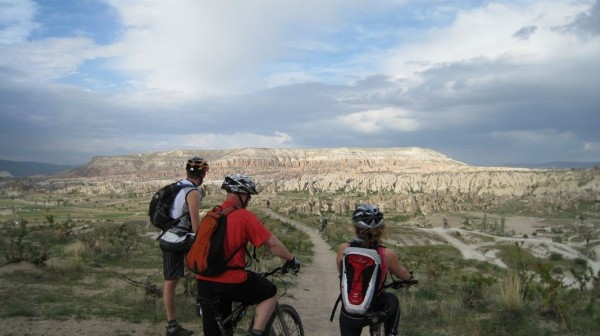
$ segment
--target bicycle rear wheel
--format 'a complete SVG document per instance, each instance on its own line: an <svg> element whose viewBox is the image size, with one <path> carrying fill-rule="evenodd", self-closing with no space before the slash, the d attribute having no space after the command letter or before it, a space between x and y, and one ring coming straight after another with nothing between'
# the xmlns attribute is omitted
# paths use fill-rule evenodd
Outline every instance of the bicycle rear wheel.
<svg viewBox="0 0 600 336"><path fill-rule="evenodd" d="M303 326L298 312L292 306L285 304L279 304L280 315L276 310L267 326L265 335L274 336L303 336L304 334Z"/></svg>

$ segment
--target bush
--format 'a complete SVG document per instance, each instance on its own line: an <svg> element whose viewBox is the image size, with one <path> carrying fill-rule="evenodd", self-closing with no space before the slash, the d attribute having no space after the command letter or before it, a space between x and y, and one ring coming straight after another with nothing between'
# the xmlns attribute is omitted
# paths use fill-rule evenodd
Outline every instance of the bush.
<svg viewBox="0 0 600 336"><path fill-rule="evenodd" d="M552 261L559 261L563 259L563 255L559 253L555 252L552 252L549 259Z"/></svg>

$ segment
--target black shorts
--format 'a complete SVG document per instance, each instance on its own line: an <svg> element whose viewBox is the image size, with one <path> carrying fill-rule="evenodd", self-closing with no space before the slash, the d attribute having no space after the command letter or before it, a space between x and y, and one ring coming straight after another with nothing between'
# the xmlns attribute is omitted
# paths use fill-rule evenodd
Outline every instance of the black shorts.
<svg viewBox="0 0 600 336"><path fill-rule="evenodd" d="M232 308L232 302L240 302L249 305L253 305L275 296L277 293L277 289L275 285L267 279L252 272L248 272L248 277L246 281L242 283L233 284L212 282L203 280L197 280L197 292L199 298L220 298L215 307L220 313L223 318L231 314ZM203 313L203 330L205 335L219 335L219 330L215 320L215 313L212 308L200 300Z"/></svg>
<svg viewBox="0 0 600 336"><path fill-rule="evenodd" d="M165 280L175 280L184 277L184 261L186 253L184 252L175 252L162 250L163 258L163 271Z"/></svg>

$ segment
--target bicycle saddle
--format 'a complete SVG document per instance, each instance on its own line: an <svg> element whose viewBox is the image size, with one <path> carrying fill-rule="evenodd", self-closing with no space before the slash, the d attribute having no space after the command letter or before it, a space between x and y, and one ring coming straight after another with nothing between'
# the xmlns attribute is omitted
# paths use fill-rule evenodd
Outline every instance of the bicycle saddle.
<svg viewBox="0 0 600 336"><path fill-rule="evenodd" d="M385 312L381 311L373 311L365 313L365 316L367 319L375 321L384 320L386 316Z"/></svg>
<svg viewBox="0 0 600 336"><path fill-rule="evenodd" d="M210 297L199 297L197 298L197 302L203 303L211 305L215 304L219 302L224 299L225 299L225 295L218 295L220 296Z"/></svg>

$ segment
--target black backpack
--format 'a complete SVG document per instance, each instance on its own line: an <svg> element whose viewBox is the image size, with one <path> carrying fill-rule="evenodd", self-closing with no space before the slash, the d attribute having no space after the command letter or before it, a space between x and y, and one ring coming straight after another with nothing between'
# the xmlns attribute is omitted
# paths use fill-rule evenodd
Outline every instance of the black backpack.
<svg viewBox="0 0 600 336"><path fill-rule="evenodd" d="M181 215L181 217L174 219L170 217L170 211L175 198L179 191L185 188L194 187L187 184L182 184L178 182L174 182L159 189L153 196L149 205L149 211L148 213L152 224L163 232L163 233L172 227L176 225L183 216L187 215L187 213Z"/></svg>

